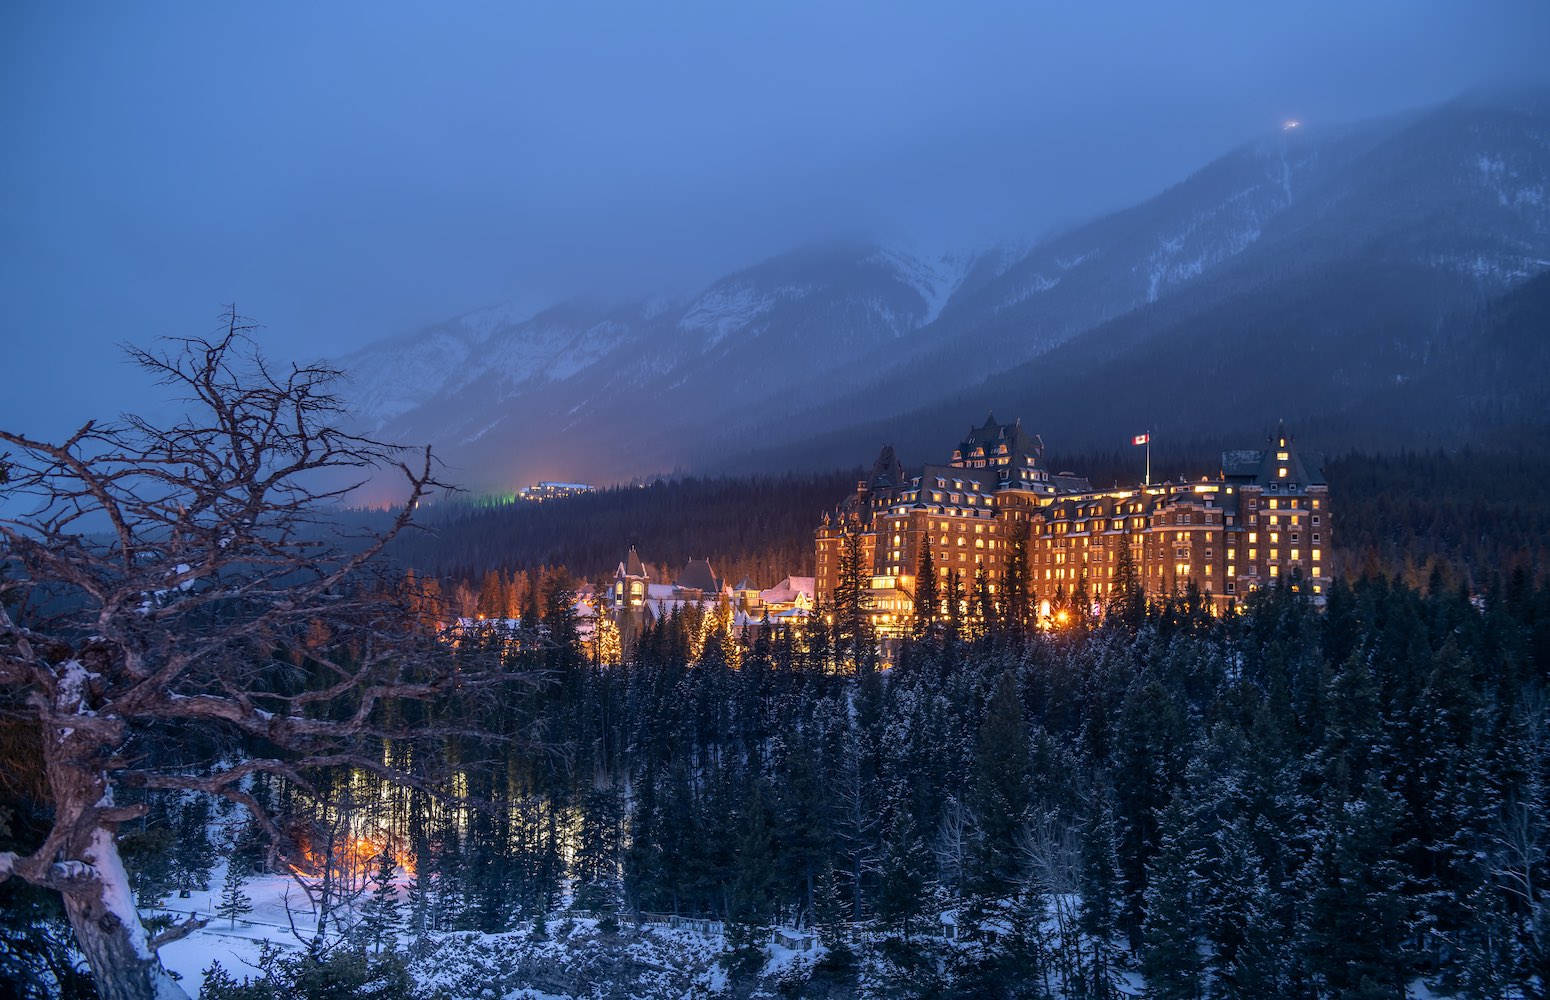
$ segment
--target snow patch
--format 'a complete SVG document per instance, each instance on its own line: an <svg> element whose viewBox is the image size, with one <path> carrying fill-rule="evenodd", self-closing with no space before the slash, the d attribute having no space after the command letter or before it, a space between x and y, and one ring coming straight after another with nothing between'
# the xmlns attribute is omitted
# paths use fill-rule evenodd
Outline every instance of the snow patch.
<svg viewBox="0 0 1550 1000"><path fill-rule="evenodd" d="M755 320L771 311L783 301L794 301L805 297L813 291L810 286L785 286L772 289L760 287L750 282L729 282L712 288L694 302L678 323L682 330L705 333L705 347L715 346L733 332L746 328Z"/></svg>
<svg viewBox="0 0 1550 1000"><path fill-rule="evenodd" d="M923 255L897 248L884 248L871 255L867 260L890 267L900 279L917 293L925 304L925 311L915 325L924 326L936 320L958 290L976 262L976 256L968 253L946 252L936 255Z"/></svg>
<svg viewBox="0 0 1550 1000"><path fill-rule="evenodd" d="M101 887L101 898L104 909L127 928L131 948L139 958L150 961L155 957L134 905L130 881L117 850L112 831L99 826L93 832L85 860L92 865Z"/></svg>

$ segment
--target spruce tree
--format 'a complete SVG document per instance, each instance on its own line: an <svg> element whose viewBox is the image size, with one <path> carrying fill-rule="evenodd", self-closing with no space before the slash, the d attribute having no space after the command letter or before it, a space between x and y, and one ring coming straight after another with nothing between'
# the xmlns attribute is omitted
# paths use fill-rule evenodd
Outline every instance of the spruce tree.
<svg viewBox="0 0 1550 1000"><path fill-rule="evenodd" d="M879 861L875 905L878 915L886 925L902 932L905 941L909 940L909 922L924 912L929 865L929 854L917 826L906 808L895 807L893 818L883 839Z"/></svg>
<svg viewBox="0 0 1550 1000"><path fill-rule="evenodd" d="M1204 939L1201 917L1204 889L1196 869L1196 857L1188 826L1188 813L1181 798L1176 796L1160 816L1160 847L1148 866L1143 933L1142 970L1147 979L1148 996L1164 1000L1197 1000L1202 994L1204 971L1201 950Z"/></svg>
<svg viewBox="0 0 1550 1000"><path fill-rule="evenodd" d="M230 929L234 929L237 918L253 911L253 906L250 898L244 891L243 874L237 865L228 864L218 900L214 910L216 916L228 919Z"/></svg>
<svg viewBox="0 0 1550 1000"><path fill-rule="evenodd" d="M1027 545L1029 534L1029 522L1019 519L1014 522L1002 542L1004 556L1002 590L1003 617L1007 627L1020 636L1025 634L1032 628L1034 615L1032 605L1031 584Z"/></svg>
<svg viewBox="0 0 1550 1000"><path fill-rule="evenodd" d="M1316 842L1315 853L1304 873L1307 901L1305 938L1301 944L1305 965L1314 983L1329 995L1364 1000L1403 995L1412 957L1406 944L1411 932L1406 924L1402 874L1392 840L1399 811L1398 804L1373 776L1356 799L1332 803Z"/></svg>
<svg viewBox="0 0 1550 1000"><path fill-rule="evenodd" d="M1030 765L1027 729L1016 675L1009 669L997 678L984 721L978 730L968 804L978 831L971 854L969 885L972 892L988 899L1008 896L1017 877L1017 836L1023 826L1029 805Z"/></svg>
<svg viewBox="0 0 1550 1000"><path fill-rule="evenodd" d="M375 866L368 882L368 895L362 907L362 925L366 942L377 955L396 948L396 931L399 907L394 879L397 873L397 866L390 851L385 847L374 860Z"/></svg>
<svg viewBox="0 0 1550 1000"><path fill-rule="evenodd" d="M940 610L939 586L928 532L922 538L922 549L916 577L916 586L913 605L912 636L917 642L924 641L933 637Z"/></svg>

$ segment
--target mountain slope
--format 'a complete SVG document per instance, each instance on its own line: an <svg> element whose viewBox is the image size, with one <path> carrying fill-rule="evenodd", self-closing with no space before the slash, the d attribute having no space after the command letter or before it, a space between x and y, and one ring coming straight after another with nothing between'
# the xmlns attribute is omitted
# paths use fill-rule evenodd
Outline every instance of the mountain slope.
<svg viewBox="0 0 1550 1000"><path fill-rule="evenodd" d="M358 370L363 414L375 431L395 439L435 441L463 482L484 489L543 477L612 481L679 467L740 468L853 461L859 441L896 438L900 426L944 420L953 428L991 407L1037 425L1048 439L1085 445L1147 425L1179 435L1259 426L1279 415L1346 434L1364 399L1382 397L1404 410L1392 387L1423 383L1459 324L1550 265L1550 107L1541 95L1462 99L1437 108L1350 126L1277 133L1229 153L1151 200L1026 247L944 257L862 244L805 248L726 276L689 300L614 304L568 302L527 318L499 311L475 314L344 361Z"/></svg>

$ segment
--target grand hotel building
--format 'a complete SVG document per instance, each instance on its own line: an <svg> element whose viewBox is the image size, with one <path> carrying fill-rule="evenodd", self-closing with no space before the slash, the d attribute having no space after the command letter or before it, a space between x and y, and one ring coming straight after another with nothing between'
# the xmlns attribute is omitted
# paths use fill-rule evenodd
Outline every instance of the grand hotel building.
<svg viewBox="0 0 1550 1000"><path fill-rule="evenodd" d="M1101 606L1111 591L1119 551L1128 545L1147 595L1157 598L1194 584L1219 612L1254 589L1278 582L1294 583L1322 596L1327 580L1331 509L1320 456L1301 451L1282 425L1261 450L1225 451L1216 477L1097 491L1083 478L1051 472L1043 466L1043 442L1016 423L999 425L992 418L969 433L947 462L907 474L889 446L884 448L871 472L816 531L816 594L820 607L833 601L846 535L857 535L873 618L881 636L899 635L913 616L913 598L922 551L928 544L943 584L955 569L969 592L982 569L992 591L1001 584L1014 524L1026 522L1030 585L1043 615L1057 593L1071 595L1081 586Z"/></svg>

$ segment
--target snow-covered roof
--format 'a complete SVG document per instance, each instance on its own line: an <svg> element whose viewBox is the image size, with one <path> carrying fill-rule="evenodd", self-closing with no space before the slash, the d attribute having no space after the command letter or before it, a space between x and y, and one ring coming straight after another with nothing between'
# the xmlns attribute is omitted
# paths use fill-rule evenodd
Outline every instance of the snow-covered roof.
<svg viewBox="0 0 1550 1000"><path fill-rule="evenodd" d="M799 595L805 596L810 603L815 594L815 577L806 577L788 576L774 587L760 592L760 599L766 603L794 603Z"/></svg>

